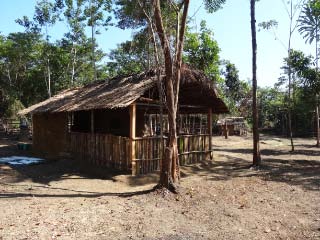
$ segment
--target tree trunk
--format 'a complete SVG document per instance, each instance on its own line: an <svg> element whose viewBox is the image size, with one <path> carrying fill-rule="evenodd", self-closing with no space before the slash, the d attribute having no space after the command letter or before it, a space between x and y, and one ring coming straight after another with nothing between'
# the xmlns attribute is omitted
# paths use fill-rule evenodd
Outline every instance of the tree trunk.
<svg viewBox="0 0 320 240"><path fill-rule="evenodd" d="M72 53L73 53L72 67L71 80L71 86L74 86L75 70L76 63L77 57L77 50L75 44L73 43Z"/></svg>
<svg viewBox="0 0 320 240"><path fill-rule="evenodd" d="M160 112L160 137L161 141L160 146L160 157L159 155L160 161L160 168L162 168L163 158L164 143L163 124L163 105L165 101L164 100L163 89L163 85L161 77L161 71L160 64L159 55L156 38L155 31L151 17L148 14L144 9L142 3L138 0L138 2L142 10L148 21L150 31L151 31L152 36L151 40L153 45L154 51L154 57L157 68L157 84L159 96L160 106L159 110ZM150 63L149 64L148 68L150 68ZM149 58L149 63L150 61L150 59Z"/></svg>
<svg viewBox="0 0 320 240"><path fill-rule="evenodd" d="M179 87L180 83L182 59L183 41L184 35L189 2L189 0L184 1L184 5L183 14L179 31L179 38L175 40L178 41L176 52L176 58L174 63L170 49L170 44L166 35L163 23L160 5L160 0L154 0L154 6L155 22L157 31L161 44L164 56L165 66L165 76L166 105L168 113L169 133L167 145L165 151L164 158L161 167L159 187L164 187L174 192L176 191L176 185L179 181L180 177L179 163L177 143L177 131L176 120L178 104Z"/></svg>
<svg viewBox="0 0 320 240"><path fill-rule="evenodd" d="M92 11L93 5L92 0L90 0L89 6L90 10L91 26L91 30L92 46L92 63L94 74L94 81L98 80L97 79L96 65L95 52L95 23L93 13L93 9Z"/></svg>
<svg viewBox="0 0 320 240"><path fill-rule="evenodd" d="M315 101L316 109L315 108L316 116L316 133L317 141L316 146L319 147L320 147L320 134L319 117L319 112L318 97L318 93L316 93L316 98L315 96L316 103ZM316 36L316 70L318 74L319 65L318 42L318 27L319 25L317 21Z"/></svg>
<svg viewBox="0 0 320 240"><path fill-rule="evenodd" d="M288 121L289 133L291 145L291 151L294 152L293 132L292 129L292 100L291 96L292 80L292 73L291 66L292 65L288 64L288 92L289 98L288 117ZM290 29L288 47L288 59L290 58L291 48L291 40L293 32L292 28L293 18L293 4L292 0L290 2ZM293 97L295 96L293 95L292 95Z"/></svg>
<svg viewBox="0 0 320 240"><path fill-rule="evenodd" d="M50 63L49 56L47 59L47 67L48 81L48 95L50 99L51 96L51 76Z"/></svg>
<svg viewBox="0 0 320 240"><path fill-rule="evenodd" d="M319 147L320 147L320 132L319 128L320 130L319 121L319 109L318 102L316 101L316 132L317 142L316 146ZM318 99L318 97L316 97L316 99L317 101Z"/></svg>
<svg viewBox="0 0 320 240"><path fill-rule="evenodd" d="M252 108L253 114L253 165L258 167L261 163L261 158L259 144L258 118L257 99L257 78L256 74L257 70L257 63L256 65L257 57L257 51L256 30L255 9L255 0L250 0L251 12L251 23L252 45L252 70L253 78L252 76L253 96L253 110Z"/></svg>
<svg viewBox="0 0 320 240"><path fill-rule="evenodd" d="M92 40L92 62L94 74L94 81L98 80L97 79L96 63L95 56L95 41L94 30L94 26L93 24L91 28Z"/></svg>

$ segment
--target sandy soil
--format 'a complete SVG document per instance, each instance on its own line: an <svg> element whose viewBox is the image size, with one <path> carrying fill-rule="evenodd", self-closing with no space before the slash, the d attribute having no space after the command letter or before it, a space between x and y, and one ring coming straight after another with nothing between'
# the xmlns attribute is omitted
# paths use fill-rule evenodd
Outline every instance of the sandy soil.
<svg viewBox="0 0 320 240"><path fill-rule="evenodd" d="M320 151L312 146L316 143L311 139L296 139L296 153L289 154L288 140L274 137L263 136L261 143L263 165L260 170L252 170L248 168L251 161L251 137L231 137L227 140L221 137L214 137L214 161L201 163L182 168L181 194L177 195L168 193L151 191L158 178L156 174L140 177L133 177L100 169L93 171L79 167L71 160L52 161L34 166L14 167L0 164L0 239L211 239L320 239ZM17 151L12 141L1 139L0 144L0 157L26 153Z"/></svg>

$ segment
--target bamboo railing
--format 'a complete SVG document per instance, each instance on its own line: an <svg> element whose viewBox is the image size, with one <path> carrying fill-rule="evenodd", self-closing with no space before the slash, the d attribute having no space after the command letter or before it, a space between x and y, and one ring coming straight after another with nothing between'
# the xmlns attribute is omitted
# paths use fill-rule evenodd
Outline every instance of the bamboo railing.
<svg viewBox="0 0 320 240"><path fill-rule="evenodd" d="M160 169L160 160L163 155L162 142L165 147L167 139L155 136L156 137L150 137L136 138L132 140L129 138L111 135L109 134L96 134L72 132L70 135L70 152L78 159L95 165L108 167L120 170L128 171L130 170L136 175L144 174L156 171ZM180 164L183 165L195 163L209 158L211 151L209 147L210 136L205 134L200 135L183 135L178 137L178 149Z"/></svg>

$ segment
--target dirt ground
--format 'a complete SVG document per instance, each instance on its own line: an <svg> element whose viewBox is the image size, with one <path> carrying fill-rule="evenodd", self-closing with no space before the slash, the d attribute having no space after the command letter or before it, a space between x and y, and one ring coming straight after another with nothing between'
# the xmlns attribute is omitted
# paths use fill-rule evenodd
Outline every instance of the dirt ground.
<svg viewBox="0 0 320 240"><path fill-rule="evenodd" d="M137 177L101 170L91 171L85 170L70 160L51 161L44 164L20 167L11 167L7 165L0 165L0 239L169 239L316 239L320 239L320 150L314 147L315 141L311 139L295 139L296 153L290 154L289 140L263 135L261 142L263 165L260 170L253 170L248 168L251 162L252 137L231 137L226 140L222 137L214 137L214 161L201 163L182 168L181 194L177 195L161 192L150 191L157 181L157 173L142 177ZM12 141L1 139L0 144L0 156L20 155L26 153L17 151Z"/></svg>

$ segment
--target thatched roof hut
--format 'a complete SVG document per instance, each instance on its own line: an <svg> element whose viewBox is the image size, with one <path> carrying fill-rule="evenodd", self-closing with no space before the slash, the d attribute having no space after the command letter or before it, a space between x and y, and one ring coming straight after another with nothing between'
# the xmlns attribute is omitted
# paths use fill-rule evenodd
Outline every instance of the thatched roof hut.
<svg viewBox="0 0 320 240"><path fill-rule="evenodd" d="M132 171L134 175L158 170L163 149L161 142L166 140L165 136L159 137L160 126L166 133L167 124L165 110L163 119L159 117L159 107L158 78L154 69L143 73L113 78L108 80L95 82L86 86L68 89L44 101L23 110L19 114L31 114L33 121L33 146L35 150L55 157L69 153L83 161L127 171ZM184 125L179 133L179 148L180 160L182 164L197 162L206 158L210 155L212 147L211 143L212 113L216 114L229 112L226 106L218 96L217 91L211 80L206 77L201 71L183 65L179 96L179 115L201 114L208 117L196 117L193 122L193 126L197 125L200 131L196 132L187 131L183 132L190 125L190 121L180 121L180 125ZM162 75L161 80L166 76ZM200 122L196 123L195 119Z"/></svg>
<svg viewBox="0 0 320 240"><path fill-rule="evenodd" d="M142 73L95 82L82 87L72 88L64 91L44 101L34 105L21 111L20 114L34 114L48 112L70 112L97 109L109 109L124 108L128 106L143 97L153 97L157 96L157 78L155 70L150 70ZM198 70L187 68L185 64L182 70L182 74L179 100L181 105L190 105L202 107L211 107L214 113L225 113L229 111L223 101L218 96L217 91L212 81L205 76L204 73ZM154 96L149 96L151 92Z"/></svg>

